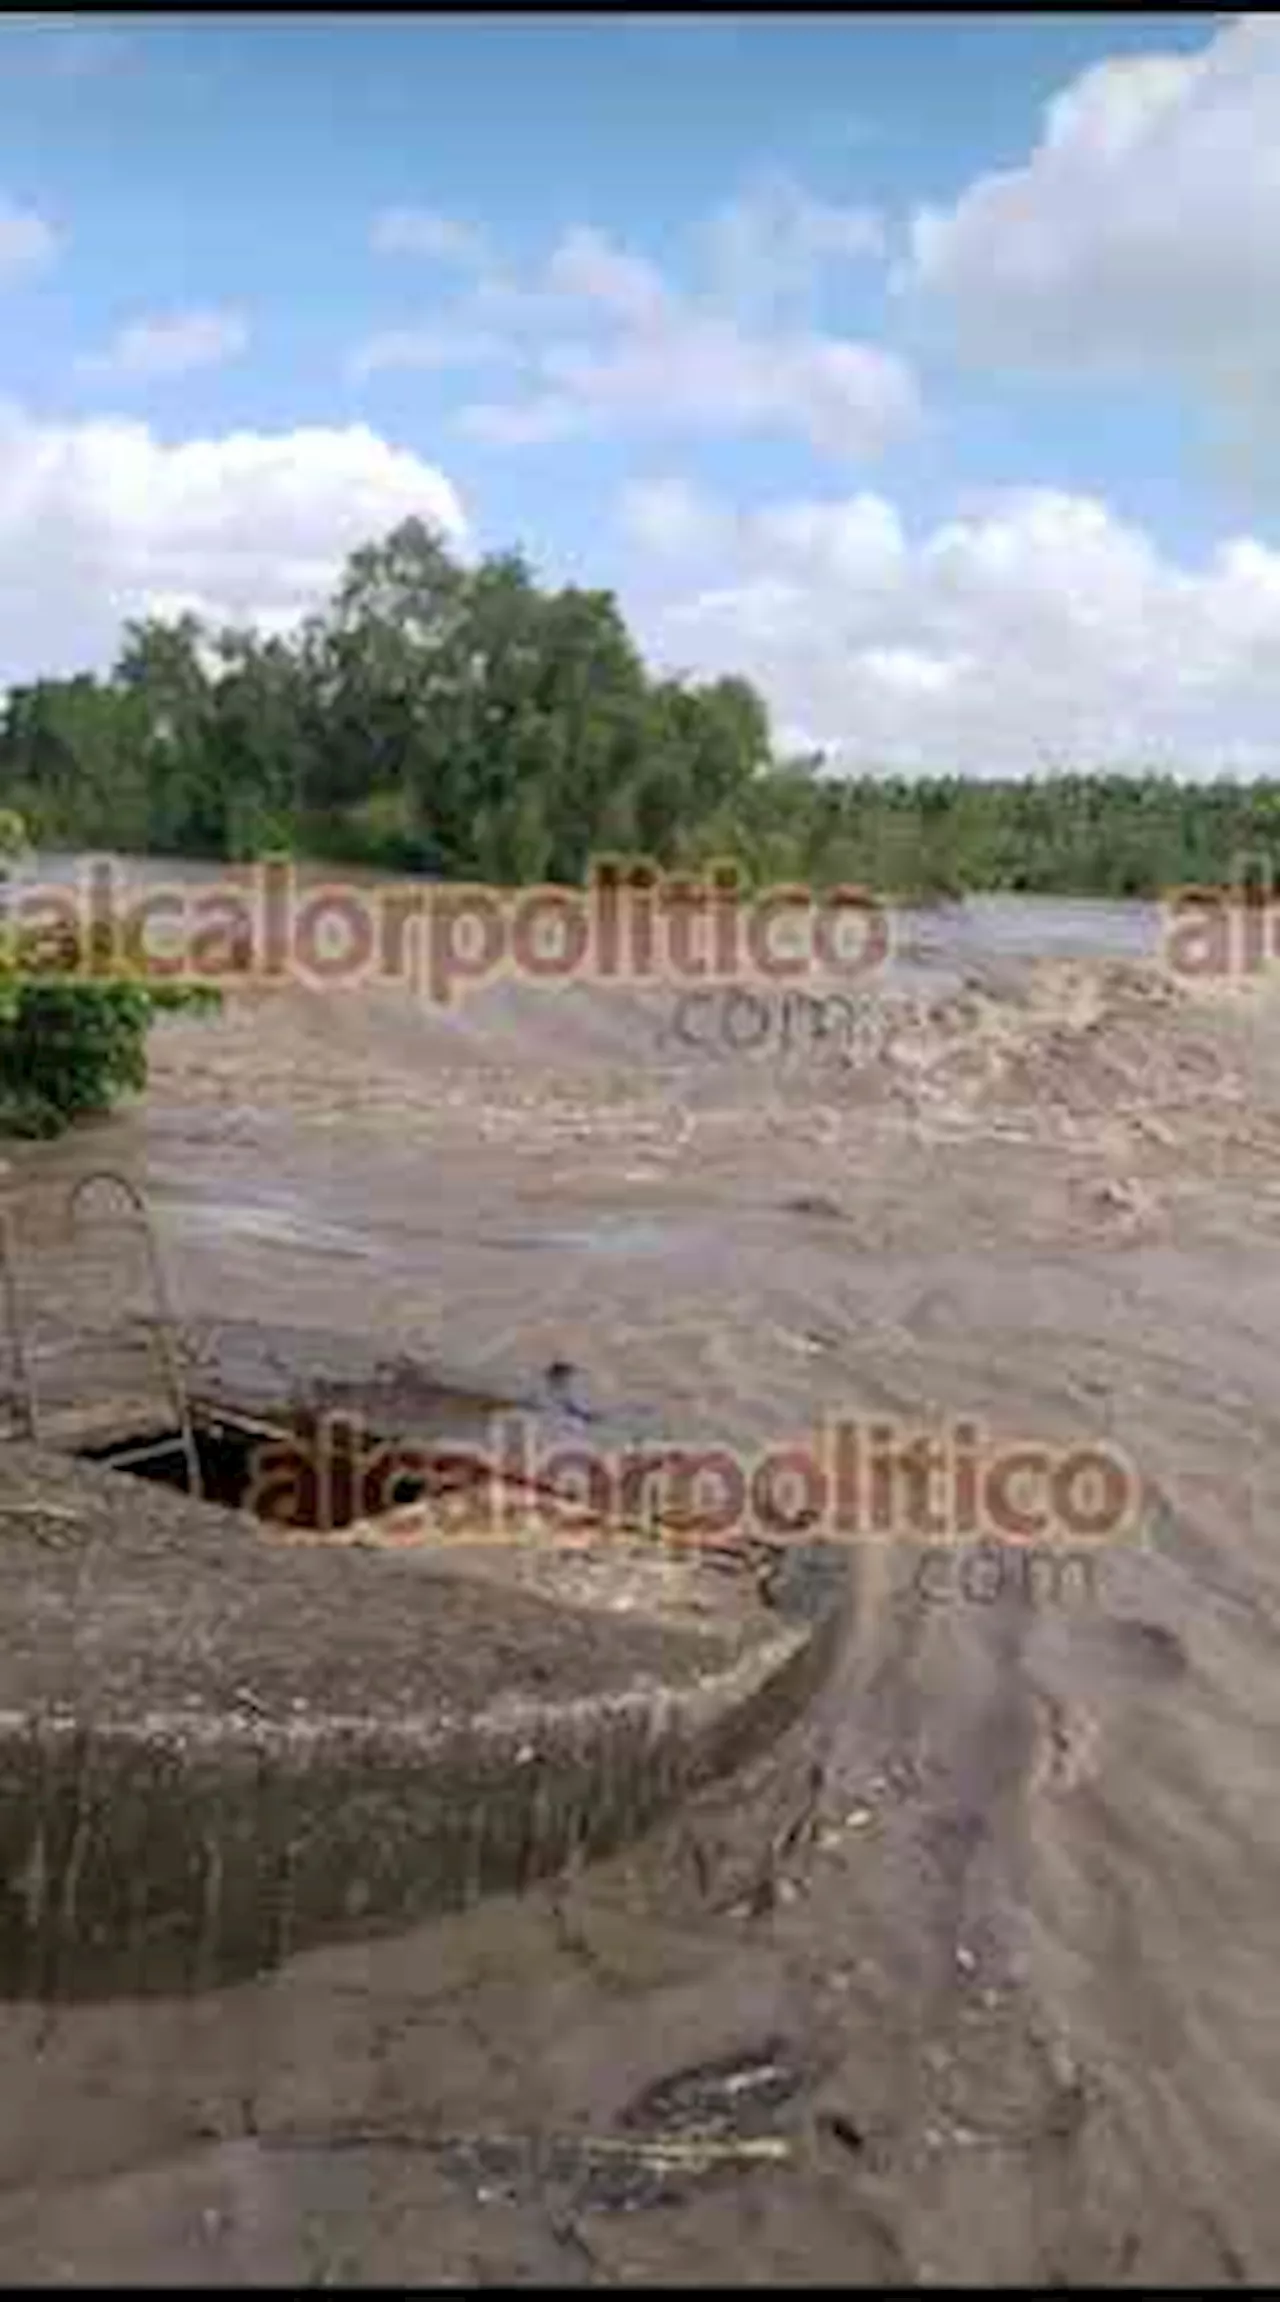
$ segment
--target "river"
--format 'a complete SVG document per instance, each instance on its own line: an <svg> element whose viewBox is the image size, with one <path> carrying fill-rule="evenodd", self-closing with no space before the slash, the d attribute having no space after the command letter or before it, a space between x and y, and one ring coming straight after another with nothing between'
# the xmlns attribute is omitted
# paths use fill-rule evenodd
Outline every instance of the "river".
<svg viewBox="0 0 1280 2302"><path fill-rule="evenodd" d="M923 1588L897 1564L800 1739L812 1769L811 1814L754 1894L735 1869L735 1831L764 1780L732 1786L636 1850L557 1888L377 1947L318 1953L218 2001L15 2014L2 2043L0 2269L9 2277L428 2280L1187 2283L1270 2279L1280 2265L1280 2026L1273 1992L1280 1828L1271 1787L1280 1740L1280 1412L1280 1016L1265 991L1193 996L1155 975L1152 907L990 898L900 921L907 1001L863 1047L681 1041L666 991L497 982L443 1012L393 986L233 995L221 1019L174 1018L158 1031L147 1099L63 1143L10 1148L10 1184L39 1320L101 1317L60 1247L55 1210L86 1164L119 1166L149 1189L183 1306L346 1329L469 1367L525 1371L567 1358L611 1415L751 1449L833 1414L1123 1449L1150 1499L1138 1538L1104 1544L1100 1580L1083 1593ZM439 2156L438 2135L589 2133L637 2088L723 2056L781 2069L778 2159L628 2212L534 2171Z"/></svg>

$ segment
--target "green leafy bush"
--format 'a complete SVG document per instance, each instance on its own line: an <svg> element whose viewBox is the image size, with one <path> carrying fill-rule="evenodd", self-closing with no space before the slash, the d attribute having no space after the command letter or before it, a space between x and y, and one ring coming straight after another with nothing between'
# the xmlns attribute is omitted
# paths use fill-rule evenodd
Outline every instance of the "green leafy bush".
<svg viewBox="0 0 1280 2302"><path fill-rule="evenodd" d="M147 1038L158 1012L180 1009L209 1011L221 1005L218 992L208 986L148 982L121 971L93 970L82 963L93 949L66 932L51 954L48 935L17 938L0 957L0 1135L51 1138L79 1119L110 1110L122 1094L143 1090L147 1079Z"/></svg>

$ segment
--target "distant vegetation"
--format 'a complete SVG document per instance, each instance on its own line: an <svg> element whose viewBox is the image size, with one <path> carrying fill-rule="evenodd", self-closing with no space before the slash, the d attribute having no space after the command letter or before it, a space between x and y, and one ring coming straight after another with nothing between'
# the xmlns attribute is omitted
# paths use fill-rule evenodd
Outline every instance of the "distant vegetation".
<svg viewBox="0 0 1280 2302"><path fill-rule="evenodd" d="M288 638L207 629L194 619L129 625L111 675L42 680L11 690L0 715L0 804L22 812L36 844L243 860L278 850L498 882L581 881L594 854L632 853L673 868L733 855L754 880L859 881L890 895L951 895L979 889L1138 895L1193 881L1230 881L1244 853L1280 858L1280 784L1188 784L1149 774L1071 775L1013 781L827 775L820 759L778 761L761 697L740 677L701 683L650 675L609 592L541 587L520 555L495 556L463 569L429 529L412 520L352 556L330 607Z"/></svg>

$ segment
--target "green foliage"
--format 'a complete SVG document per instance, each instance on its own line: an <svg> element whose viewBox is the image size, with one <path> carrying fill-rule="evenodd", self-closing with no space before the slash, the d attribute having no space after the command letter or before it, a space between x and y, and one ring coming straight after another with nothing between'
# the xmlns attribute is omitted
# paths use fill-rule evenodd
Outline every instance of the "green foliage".
<svg viewBox="0 0 1280 2302"><path fill-rule="evenodd" d="M720 853L735 853L756 885L794 878L819 887L844 882L867 885L902 900L944 900L983 890L1099 897L1155 897L1188 884L1232 885L1248 858L1267 866L1280 884L1280 785L1266 780L1201 784L1141 772L993 780L957 776L926 778L824 775L809 760L765 770L687 842L688 859L698 862Z"/></svg>
<svg viewBox="0 0 1280 2302"><path fill-rule="evenodd" d="M248 860L281 851L469 879L580 882L596 854L631 854L671 868L732 857L749 882L862 883L896 898L947 898L985 887L1033 893L1144 895L1192 881L1230 882L1246 855L1280 866L1280 783L1185 782L1145 773L1007 779L829 774L820 758L778 762L762 700L744 679L657 678L646 668L610 592L541 586L521 553L498 554L463 568L432 529L413 519L353 554L328 609L288 638L207 629L194 618L128 625L112 676L38 681L11 691L0 710L0 875L7 858L3 810L22 810L36 844Z"/></svg>
<svg viewBox="0 0 1280 2302"><path fill-rule="evenodd" d="M81 1118L108 1111L122 1094L141 1090L147 1082L147 1036L157 1013L185 1009L210 1012L222 1003L213 987L168 982L151 984L118 972L99 974L83 963L91 955L73 935L67 935L56 955L50 955L47 937L17 938L0 960L0 1135L49 1137Z"/></svg>
<svg viewBox="0 0 1280 2302"><path fill-rule="evenodd" d="M765 708L744 681L656 682L647 672L611 594L579 588L542 589L520 554L495 555L465 570L421 521L411 520L352 556L329 610L289 640L206 630L193 618L128 625L112 678L42 681L13 691L0 714L0 797L26 812L37 845L118 848L242 861L283 849L468 878L581 880L599 849L635 848L661 862L768 757Z"/></svg>
<svg viewBox="0 0 1280 2302"><path fill-rule="evenodd" d="M21 859L28 851L29 843L26 825L21 815L12 809L0 808L0 878L6 876L9 866Z"/></svg>
<svg viewBox="0 0 1280 2302"><path fill-rule="evenodd" d="M22 985L12 1014L0 1026L0 1111L11 1132L56 1132L60 1125L109 1108L120 1094L141 1089L146 1083L146 1036L152 1009L146 989L122 983L42 983Z"/></svg>

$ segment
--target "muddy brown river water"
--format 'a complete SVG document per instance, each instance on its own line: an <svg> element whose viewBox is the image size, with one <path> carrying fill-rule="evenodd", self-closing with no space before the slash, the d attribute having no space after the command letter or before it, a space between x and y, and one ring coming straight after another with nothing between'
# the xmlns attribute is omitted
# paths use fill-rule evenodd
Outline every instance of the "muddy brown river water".
<svg viewBox="0 0 1280 2302"><path fill-rule="evenodd" d="M67 1258L55 1215L75 1174L109 1164L146 1186L183 1307L366 1333L504 1378L571 1361L592 1403L628 1424L746 1449L808 1433L823 1416L1117 1450L1143 1483L1142 1527L1094 1542L1088 1579L921 1577L918 1545L854 1549L855 1631L822 1698L779 1749L611 1862L388 1943L313 1952L255 1984L184 2002L4 2008L0 2047L0 2275L4 2278L618 2283L626 2280L1216 2284L1280 2275L1280 1815L1268 1769L1280 1752L1280 1005L1267 988L1193 995L1155 976L1146 918L978 911L920 924L914 972L888 987L859 1046L689 1045L673 1030L670 992L496 985L443 1017L396 989L237 995L220 1019L163 1025L145 1102L56 1145L10 1149L36 1352L64 1328L117 1318L129 1288Z"/></svg>

